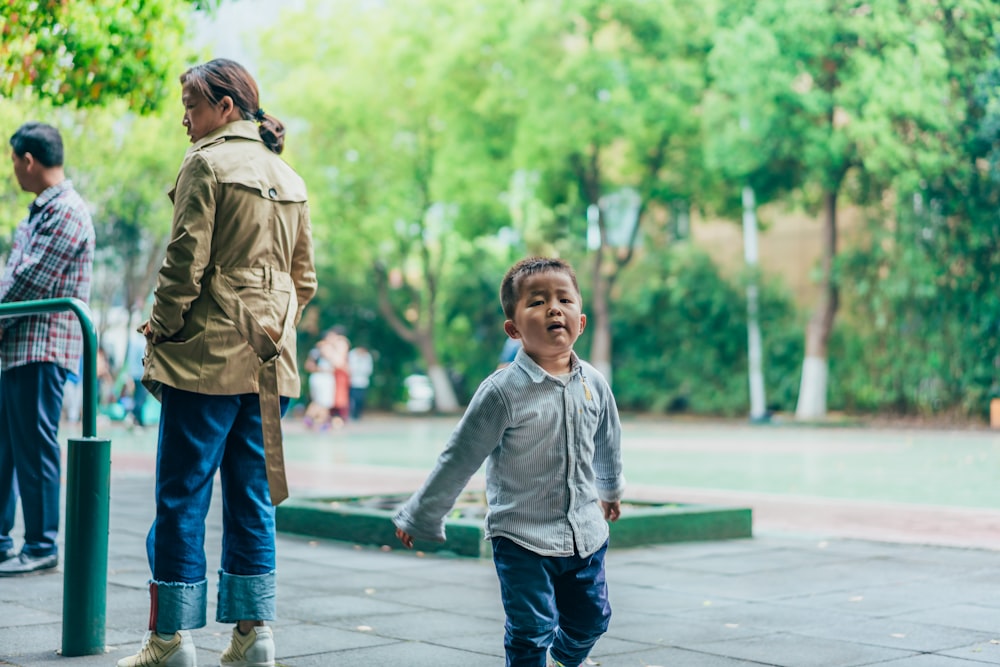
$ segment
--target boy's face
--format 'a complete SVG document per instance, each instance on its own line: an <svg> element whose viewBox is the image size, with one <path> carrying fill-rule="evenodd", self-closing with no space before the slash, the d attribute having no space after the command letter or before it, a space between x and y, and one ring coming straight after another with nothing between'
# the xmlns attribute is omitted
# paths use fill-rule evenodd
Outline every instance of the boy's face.
<svg viewBox="0 0 1000 667"><path fill-rule="evenodd" d="M544 271L525 277L521 282L513 320L505 321L505 330L510 337L521 340L525 351L535 360L562 355L569 351L586 326L586 317L582 312L581 298L570 277L561 271Z"/></svg>

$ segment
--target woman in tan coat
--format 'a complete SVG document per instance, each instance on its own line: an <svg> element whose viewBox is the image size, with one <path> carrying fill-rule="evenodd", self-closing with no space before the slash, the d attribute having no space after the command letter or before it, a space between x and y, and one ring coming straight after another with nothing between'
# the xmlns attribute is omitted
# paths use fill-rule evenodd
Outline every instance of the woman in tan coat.
<svg viewBox="0 0 1000 667"><path fill-rule="evenodd" d="M222 563L219 572L217 621L235 624L230 645L221 656L221 665L274 665L274 643L266 621L275 617L274 506L287 496L281 448L280 417L300 388L296 364L295 325L317 289L305 184L281 158L283 125L260 109L256 83L238 63L219 59L192 68L181 77L185 127L193 145L187 152L171 195L175 207L171 237L159 274L151 316L141 329L147 338L144 383L162 403L157 460L156 517L146 543L152 573L150 630L139 653L118 663L120 667L195 667L195 650L188 630L206 625L207 587L204 535L215 473L221 473L223 505Z"/></svg>

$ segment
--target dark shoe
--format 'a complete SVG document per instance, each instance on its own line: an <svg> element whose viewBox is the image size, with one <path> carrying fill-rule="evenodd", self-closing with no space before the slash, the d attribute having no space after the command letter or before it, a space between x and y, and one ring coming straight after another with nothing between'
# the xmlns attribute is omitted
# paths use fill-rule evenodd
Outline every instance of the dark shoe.
<svg viewBox="0 0 1000 667"><path fill-rule="evenodd" d="M12 558L0 564L0 577L10 577L38 573L56 568L58 564L58 554L53 554L45 556L33 557L22 552L14 558Z"/></svg>
<svg viewBox="0 0 1000 667"><path fill-rule="evenodd" d="M0 552L0 563L3 563L15 558L18 556L18 551L12 548L2 552Z"/></svg>

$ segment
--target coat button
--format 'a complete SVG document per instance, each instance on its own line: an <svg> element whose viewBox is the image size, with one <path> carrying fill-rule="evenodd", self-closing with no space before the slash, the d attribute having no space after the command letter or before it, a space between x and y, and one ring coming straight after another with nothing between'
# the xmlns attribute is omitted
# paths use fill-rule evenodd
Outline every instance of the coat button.
<svg viewBox="0 0 1000 667"><path fill-rule="evenodd" d="M276 189L272 188L270 188L268 192L269 197L272 199L276 199L277 197L277 193Z"/></svg>

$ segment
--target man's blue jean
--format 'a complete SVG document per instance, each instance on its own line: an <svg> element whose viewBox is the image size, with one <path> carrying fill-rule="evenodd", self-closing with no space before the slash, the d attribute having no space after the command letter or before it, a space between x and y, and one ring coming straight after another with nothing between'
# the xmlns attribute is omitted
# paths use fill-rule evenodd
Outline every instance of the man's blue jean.
<svg viewBox="0 0 1000 667"><path fill-rule="evenodd" d="M10 535L14 523L17 499L20 494L25 530L23 552L36 558L58 553L57 541L60 517L60 491L61 465L60 446L57 436L67 370L48 362L35 362L11 368L0 374L0 553L13 548L13 539Z"/></svg>
<svg viewBox="0 0 1000 667"><path fill-rule="evenodd" d="M606 632L611 616L604 565L607 544L588 558L576 556L560 557L542 556L520 546L507 538L499 537L492 540L494 561L500 584L502 600L507 617L504 641L507 667L545 667L547 649L554 659L569 667L575 667L582 664L599 638Z"/></svg>
<svg viewBox="0 0 1000 667"><path fill-rule="evenodd" d="M218 396L194 393L163 386L156 478L156 517L147 539L147 552L151 569L152 629L165 634L206 625L207 589L207 566L204 548L205 526L216 470L221 476L223 509L222 555L216 621L229 623L241 620L270 620L275 618L275 526L266 473L259 399L257 394ZM282 412L287 409L288 399L282 397Z"/></svg>

